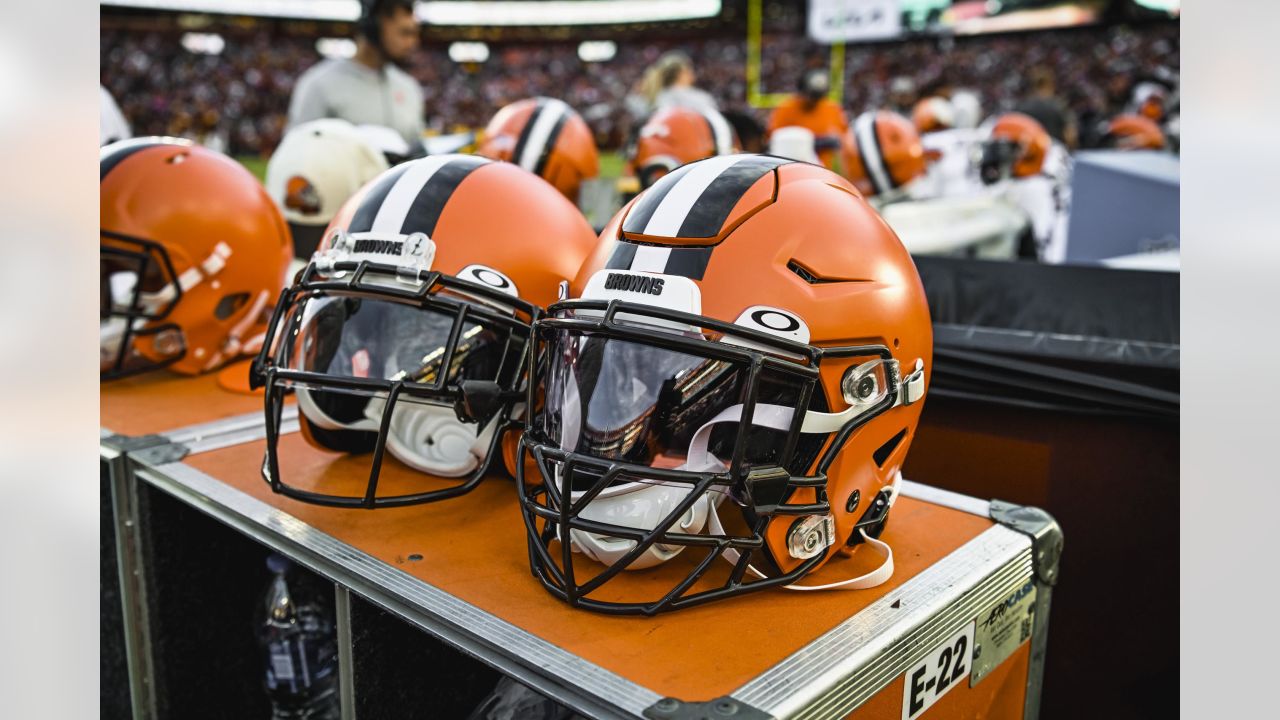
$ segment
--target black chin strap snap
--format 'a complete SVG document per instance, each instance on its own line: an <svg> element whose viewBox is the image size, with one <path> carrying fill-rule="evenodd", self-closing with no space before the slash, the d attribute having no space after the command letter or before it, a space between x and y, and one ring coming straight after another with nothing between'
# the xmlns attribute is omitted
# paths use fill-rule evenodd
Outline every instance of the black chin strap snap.
<svg viewBox="0 0 1280 720"><path fill-rule="evenodd" d="M852 547L864 542L863 534L870 537L878 538L886 526L888 513L891 505L890 501L893 493L892 487L885 487L880 490L873 501L856 523L850 537L846 543L846 547Z"/></svg>

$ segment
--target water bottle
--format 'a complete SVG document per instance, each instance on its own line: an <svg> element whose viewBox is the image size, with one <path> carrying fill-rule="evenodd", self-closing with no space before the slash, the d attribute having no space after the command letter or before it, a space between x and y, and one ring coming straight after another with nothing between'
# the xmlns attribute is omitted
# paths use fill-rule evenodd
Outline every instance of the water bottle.
<svg viewBox="0 0 1280 720"><path fill-rule="evenodd" d="M267 557L267 567L274 574L264 596L258 622L258 637L265 659L265 687L271 703L273 720L339 720L339 708L337 647L332 605L333 585L307 573L297 572L287 558L273 553Z"/></svg>

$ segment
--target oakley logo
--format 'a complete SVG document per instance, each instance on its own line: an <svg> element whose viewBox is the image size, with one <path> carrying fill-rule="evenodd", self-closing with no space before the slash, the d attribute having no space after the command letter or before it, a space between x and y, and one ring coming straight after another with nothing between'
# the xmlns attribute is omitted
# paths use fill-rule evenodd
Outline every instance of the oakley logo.
<svg viewBox="0 0 1280 720"><path fill-rule="evenodd" d="M498 289L505 289L510 287L511 283L506 277L493 270L478 266L473 266L469 271L470 276L482 283Z"/></svg>
<svg viewBox="0 0 1280 720"><path fill-rule="evenodd" d="M801 325L798 319L776 310L768 309L762 309L754 312L749 316L758 325L780 332L793 332L799 329Z"/></svg>
<svg viewBox="0 0 1280 720"><path fill-rule="evenodd" d="M661 295L663 291L664 278L648 277L611 273L606 277L605 289L627 291L655 295Z"/></svg>

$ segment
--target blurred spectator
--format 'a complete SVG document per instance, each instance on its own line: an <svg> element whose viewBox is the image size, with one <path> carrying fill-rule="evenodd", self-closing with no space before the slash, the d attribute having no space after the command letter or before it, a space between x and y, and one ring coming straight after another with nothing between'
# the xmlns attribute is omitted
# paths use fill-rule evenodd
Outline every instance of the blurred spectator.
<svg viewBox="0 0 1280 720"><path fill-rule="evenodd" d="M743 111L731 110L721 114L732 127L744 152L755 153L763 152L765 148L764 139L764 127L752 114Z"/></svg>
<svg viewBox="0 0 1280 720"><path fill-rule="evenodd" d="M117 141L131 138L131 133L128 123L114 99L105 87L100 86L100 147Z"/></svg>
<svg viewBox="0 0 1280 720"><path fill-rule="evenodd" d="M720 110L712 95L694 86L697 79L692 60L684 52L668 51L646 69L634 91L627 99L628 108L637 119L643 119L657 110L672 107L681 107L703 112Z"/></svg>
<svg viewBox="0 0 1280 720"><path fill-rule="evenodd" d="M852 115L886 103L892 77L911 77L917 87L933 87L939 80L971 91L985 115L1009 110L1026 95L1025 68L1040 65L1053 69L1058 96L1083 127L1107 121L1125 109L1136 81L1179 69L1179 30L1177 22L1019 34L911 40L848 46L845 51L844 109ZM100 81L119 102L136 135L162 134L177 126L224 137L231 154L268 154L279 141L295 78L321 59L315 48L322 30L303 31L266 21L217 27L227 43L220 55L196 55L182 48L180 29L155 24L125 27L127 20L102 15ZM577 41L493 44L488 62L463 66L450 61L445 47L419 48L407 61L407 71L421 83L429 130L444 132L482 128L497 109L516 100L542 95L560 98L578 110L591 127L601 148L618 149L643 116L623 102L645 68L670 49L683 51L697 69L697 82L711 91L722 112L743 113L764 124L769 112L747 105L745 37L736 33L692 39L620 40L613 61L584 64L577 55ZM821 51L804 34L802 12L792 25L764 34L760 89L774 93L795 87L809 58Z"/></svg>
<svg viewBox="0 0 1280 720"><path fill-rule="evenodd" d="M911 77L903 76L894 77L890 84L888 101L886 109L908 117L911 115L913 109L919 98L916 82Z"/></svg>
<svg viewBox="0 0 1280 720"><path fill-rule="evenodd" d="M1077 146L1077 129L1075 119L1058 96L1054 77L1051 70L1043 66L1038 66L1031 69L1029 77L1033 93L1015 107L1016 111L1033 117L1042 125L1052 138L1072 149Z"/></svg>
<svg viewBox="0 0 1280 720"><path fill-rule="evenodd" d="M830 88L829 71L824 68L815 68L807 71L801 76L797 93L787 98L774 109L769 119L768 134L772 135L776 130L786 127L801 127L812 133L818 157L824 166L832 168L843 137L848 130L849 122L844 110L827 96Z"/></svg>
<svg viewBox="0 0 1280 720"><path fill-rule="evenodd" d="M417 80L400 68L418 47L420 31L412 0L366 0L362 5L364 15L357 25L356 52L353 58L325 60L303 73L294 89L289 108L289 126L293 126L316 119L335 118L346 120L356 125L374 125L393 128L413 147L421 142L424 129L423 114L423 94Z"/></svg>

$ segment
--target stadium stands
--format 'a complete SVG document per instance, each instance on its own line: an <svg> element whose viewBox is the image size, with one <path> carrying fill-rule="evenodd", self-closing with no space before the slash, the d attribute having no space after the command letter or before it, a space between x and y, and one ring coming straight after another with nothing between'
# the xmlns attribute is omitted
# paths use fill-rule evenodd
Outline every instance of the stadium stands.
<svg viewBox="0 0 1280 720"><path fill-rule="evenodd" d="M139 28L102 16L101 81L117 99L137 134L186 135L237 155L269 153L281 139L292 84L306 68L322 59L315 47L321 29L310 35L261 22L248 29L229 23L216 30L226 41L219 54L195 54L182 46L182 27ZM1122 111L1134 82L1160 72L1176 72L1179 65L1179 27L1177 22L990 36L927 38L853 46L846 49L844 104L851 115L886 102L892 78L910 77L920 93L947 86L972 88L980 94L986 114L1010 108L1028 92L1025 72L1009 72L1010 68L1048 67L1054 74L1061 98L1085 127ZM602 148L619 148L636 119L629 116L624 100L648 65L664 51L678 47L694 58L700 86L711 92L725 110L748 111L763 121L768 111L746 106L746 46L744 33L723 31L696 39L619 40L616 57L605 63L584 63L577 55L577 41L493 44L487 63L459 65L449 59L446 44L428 41L408 67L424 86L428 127L442 132L482 127L496 109L516 99L537 95L558 96L577 108L592 127ZM798 23L793 31L765 34L761 70L765 91L790 92L803 69L824 63L828 51L807 39Z"/></svg>

